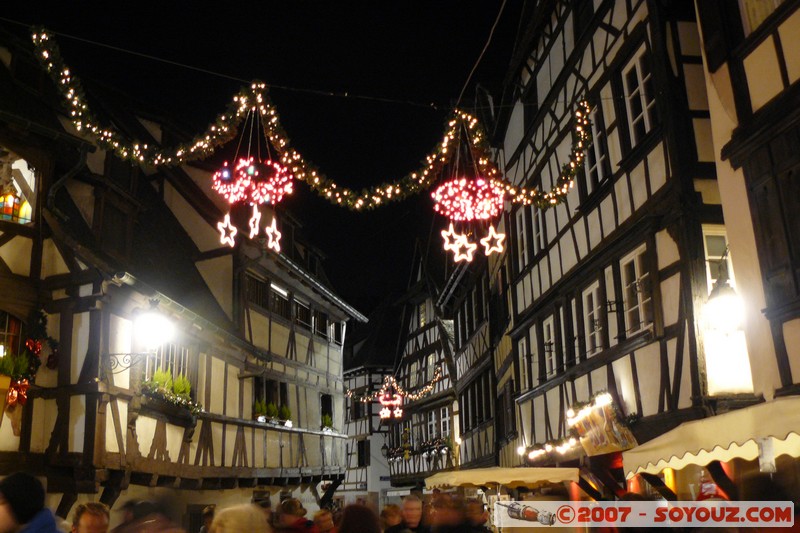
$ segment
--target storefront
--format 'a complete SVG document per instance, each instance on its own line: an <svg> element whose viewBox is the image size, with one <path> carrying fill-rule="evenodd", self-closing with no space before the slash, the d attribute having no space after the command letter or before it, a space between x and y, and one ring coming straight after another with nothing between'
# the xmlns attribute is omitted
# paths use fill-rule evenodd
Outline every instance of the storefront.
<svg viewBox="0 0 800 533"><path fill-rule="evenodd" d="M652 440L623 453L623 466L630 489L639 493L646 484L663 483L681 500L693 500L715 497L739 498L742 487L758 473L767 473L797 501L800 496L800 468L797 459L800 455L800 396L783 397L719 415L684 423Z"/></svg>

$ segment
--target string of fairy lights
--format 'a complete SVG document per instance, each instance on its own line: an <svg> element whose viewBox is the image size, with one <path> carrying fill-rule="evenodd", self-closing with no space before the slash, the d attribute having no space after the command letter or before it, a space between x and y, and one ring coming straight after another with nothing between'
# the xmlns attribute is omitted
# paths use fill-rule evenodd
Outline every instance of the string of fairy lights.
<svg viewBox="0 0 800 533"><path fill-rule="evenodd" d="M53 80L62 95L72 123L78 131L91 137L103 148L112 151L119 157L132 163L154 166L177 165L210 156L217 148L234 139L249 113L258 112L265 136L276 149L281 163L293 177L305 183L319 195L334 204L357 211L373 209L391 202L403 200L428 189L438 181L442 171L457 151L455 147L461 127L469 133L466 141L474 152L481 177L488 184L494 198L527 205L535 204L543 210L556 205L568 194L583 163L584 152L591 142L588 103L580 102L575 112L572 145L568 162L564 164L551 190L547 192L514 185L505 180L492 160L488 137L476 117L458 108L447 121L443 138L425 158L421 167L394 181L387 182L357 191L341 185L329 178L315 165L294 148L289 137L281 125L278 112L270 98L266 83L255 82L239 91L224 111L218 115L209 127L190 141L173 147L160 147L130 139L112 126L104 126L91 110L80 80L65 63L53 35L42 27L31 32L36 56ZM446 194L440 191L437 204L447 215Z"/></svg>
<svg viewBox="0 0 800 533"><path fill-rule="evenodd" d="M433 392L436 383L443 378L441 367L437 365L434 369L432 379L412 392L406 389L391 375L384 376L383 384L378 390L359 395L349 388L345 393L348 398L364 403L368 403L378 400L383 407L380 413L381 418L386 419L394 417L399 419L403 416L402 406L404 400L411 401L419 400Z"/></svg>

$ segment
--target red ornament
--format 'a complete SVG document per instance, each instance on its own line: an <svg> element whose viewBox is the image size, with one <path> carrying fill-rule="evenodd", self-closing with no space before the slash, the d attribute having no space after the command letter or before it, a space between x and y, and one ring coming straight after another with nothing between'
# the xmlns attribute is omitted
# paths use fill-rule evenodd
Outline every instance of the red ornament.
<svg viewBox="0 0 800 533"><path fill-rule="evenodd" d="M435 202L434 210L452 220L457 221L487 220L496 216L503 210L504 190L500 183L493 180L482 178L469 179L464 177L441 184L431 195Z"/></svg>
<svg viewBox="0 0 800 533"><path fill-rule="evenodd" d="M256 205L264 203L272 204L276 204L282 200L284 195L291 194L293 191L292 176L286 168L274 161L266 160L267 161L253 164L255 168L255 176L251 184L250 197L251 202Z"/></svg>
<svg viewBox="0 0 800 533"><path fill-rule="evenodd" d="M213 189L224 197L232 204L245 200L257 205L267 203L275 204L282 200L283 196L292 193L292 176L287 169L278 163L270 160L260 161L251 158L240 158L234 168L229 167L228 162L224 163L223 167L213 175Z"/></svg>
<svg viewBox="0 0 800 533"><path fill-rule="evenodd" d="M235 169L230 168L226 161L222 168L213 175L213 189L224 197L231 204L244 200L249 196L252 180L251 176L247 171L248 167L252 165L252 158L248 159L241 158L238 162Z"/></svg>

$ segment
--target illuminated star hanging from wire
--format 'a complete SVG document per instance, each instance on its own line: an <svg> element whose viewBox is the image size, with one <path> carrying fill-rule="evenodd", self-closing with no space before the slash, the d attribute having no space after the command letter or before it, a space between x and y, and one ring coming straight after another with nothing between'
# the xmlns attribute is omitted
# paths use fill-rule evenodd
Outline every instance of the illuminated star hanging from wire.
<svg viewBox="0 0 800 533"><path fill-rule="evenodd" d="M261 214L258 210L257 206L254 203L253 208L253 212L251 217L249 221L250 232L249 236L251 239L258 235L260 230L260 226Z"/></svg>
<svg viewBox="0 0 800 533"><path fill-rule="evenodd" d="M488 235L482 239L480 239L480 243L485 247L485 255L488 256L495 251L501 254L504 250L503 243L506 236L504 233L497 233L492 225L490 226Z"/></svg>
<svg viewBox="0 0 800 533"><path fill-rule="evenodd" d="M218 222L217 226L221 236L220 240L221 244L227 244L231 247L235 247L235 237L239 230L235 226L231 224L230 213L225 215L223 222Z"/></svg>
<svg viewBox="0 0 800 533"><path fill-rule="evenodd" d="M270 226L265 227L265 232L268 238L268 245L267 247L272 249L277 252L281 250L280 246L281 232L278 231L276 223L276 220L273 216Z"/></svg>
<svg viewBox="0 0 800 533"><path fill-rule="evenodd" d="M453 223L451 222L448 230L442 230L441 234L444 240L444 251L452 250L456 251L456 246L458 235L455 231Z"/></svg>
<svg viewBox="0 0 800 533"><path fill-rule="evenodd" d="M471 262L473 258L473 254L477 248L477 245L469 242L466 234L460 234L456 240L454 250L455 254L454 259L455 262L464 261ZM462 248L466 250L465 254L461 252Z"/></svg>

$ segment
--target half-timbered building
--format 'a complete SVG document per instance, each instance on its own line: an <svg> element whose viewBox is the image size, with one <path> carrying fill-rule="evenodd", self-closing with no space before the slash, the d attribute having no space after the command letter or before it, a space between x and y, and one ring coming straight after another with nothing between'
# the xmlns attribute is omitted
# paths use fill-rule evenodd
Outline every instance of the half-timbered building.
<svg viewBox="0 0 800 533"><path fill-rule="evenodd" d="M653 474L670 467L689 472L705 466L718 482L725 483L724 491L733 498L748 499L744 491L752 484L748 476L766 473L787 492L787 498L796 501L800 493L797 481L800 423L787 415L800 409L798 362L800 357L800 331L797 220L800 116L797 112L800 47L795 36L800 29L800 2L764 2L746 1L696 2L716 166L719 194L730 243L730 258L735 270L726 299L741 306L742 315L724 337L745 339L754 393L765 402L681 427L624 455L624 467L628 477L638 472ZM715 364L727 364L730 372L723 377L728 380L739 378L740 364L734 354L722 354ZM718 474L724 462L732 484ZM720 377L709 374L709 382Z"/></svg>
<svg viewBox="0 0 800 533"><path fill-rule="evenodd" d="M496 427L495 423L496 385L489 331L489 287L486 260L481 257L478 261L459 264L448 279L437 301L437 307L447 310L446 314L453 317L454 351L453 357L456 371L455 391L458 402L460 439L458 462L461 468L473 468L496 465Z"/></svg>
<svg viewBox="0 0 800 533"><path fill-rule="evenodd" d="M132 165L95 145L63 116L50 80L39 67L29 47L4 34L0 50L0 152L4 205L13 206L0 222L0 320L3 328L0 340L6 358L23 350L26 337L57 342L57 349L45 346L24 406L17 406L18 423L0 426L0 474L22 469L44 477L51 506L64 518L76 501L97 500L113 505L120 498L149 498L162 488L177 489L178 502L190 513L205 504L249 501L255 492L311 488L300 496L312 510L318 497L329 497L345 476L346 463L345 409L342 360L345 324L350 319L367 320L332 291L321 268L321 254L303 238L300 227L288 214L265 211L260 230L276 215L281 236L279 253L241 231L231 246L221 243L217 225L229 207L211 188L211 166L196 164L167 168ZM172 121L134 104L117 91L88 84L87 95L99 118L129 136L154 145L169 145L187 137ZM155 311L174 326L174 339L149 350L138 339L137 318L146 311ZM322 431L322 419L330 420L330 428ZM263 412L266 405L275 406L275 413ZM329 493L317 492L322 481Z"/></svg>
<svg viewBox="0 0 800 533"><path fill-rule="evenodd" d="M510 248L508 257L512 325L509 330L514 377L504 378L502 358L498 358L498 381L512 384L517 410L517 461L504 454L505 464L582 464L612 492L622 493L621 478L612 476L619 455L586 451L567 440L574 433L567 419L571 409L599 399L612 402L621 426L629 426L638 442L644 442L684 421L755 401L744 338L721 343L710 334L704 311L709 293L723 264L734 278L716 178L709 114L695 14L690 2L599 1L539 1L525 19L497 114L495 133L501 144L499 160L507 179L518 185L552 190L573 146L573 115L581 100L589 101L593 144L586 150L584 168L563 202L550 208L513 204L509 213ZM636 444L617 434L617 450Z"/></svg>
<svg viewBox="0 0 800 533"><path fill-rule="evenodd" d="M403 315L398 364L395 377L402 388L409 393L417 393L432 384L429 392L414 400L404 399L402 417L389 422L389 462L392 485L398 487L423 487L425 477L435 472L454 468L456 456L453 448L459 444L458 425L459 416L454 388L456 372L453 357L453 322L444 317L435 304L440 290L436 282L436 277L424 260L418 258L415 263L412 285L402 299ZM433 380L439 371L442 379Z"/></svg>

